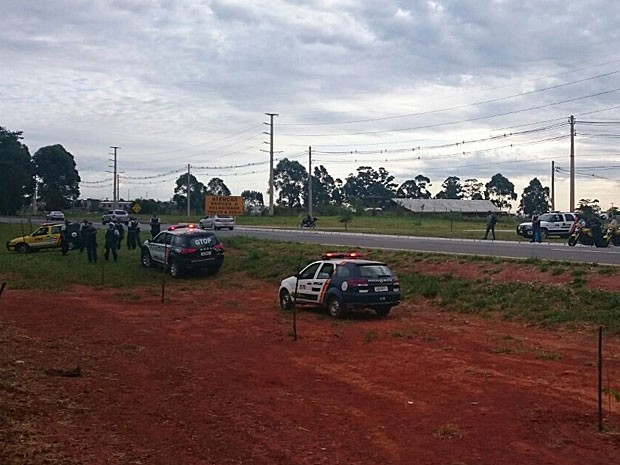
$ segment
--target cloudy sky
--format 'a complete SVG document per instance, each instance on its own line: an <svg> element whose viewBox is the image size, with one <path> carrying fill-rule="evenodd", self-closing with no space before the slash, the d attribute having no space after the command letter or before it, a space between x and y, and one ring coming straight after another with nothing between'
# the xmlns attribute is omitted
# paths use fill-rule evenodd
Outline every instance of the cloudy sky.
<svg viewBox="0 0 620 465"><path fill-rule="evenodd" d="M267 193L269 158L268 113L278 113L274 120L274 163L285 157L307 165L311 146L313 166L323 165L332 176L344 179L362 166L387 169L399 184L420 174L430 177L435 194L446 177L475 178L485 183L498 172L512 180L519 195L534 176L551 188L551 161L559 168L555 177L556 209L569 208L570 116L575 115L576 198L599 199L603 208L620 204L620 153L616 142L620 134L620 2L605 0L435 0L104 0L0 0L0 127L21 132L32 155L45 145L62 144L76 159L83 197L112 198L111 146L118 146L121 197L171 198L175 180L191 166L192 173L205 185L213 177L221 177L235 196L248 189Z"/></svg>

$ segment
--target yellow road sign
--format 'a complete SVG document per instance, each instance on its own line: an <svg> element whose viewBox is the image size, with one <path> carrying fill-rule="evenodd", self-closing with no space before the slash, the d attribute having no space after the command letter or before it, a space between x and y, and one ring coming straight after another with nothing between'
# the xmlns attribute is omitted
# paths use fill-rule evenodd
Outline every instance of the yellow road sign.
<svg viewBox="0 0 620 465"><path fill-rule="evenodd" d="M205 213L212 215L223 215L238 216L243 214L243 198L240 196L219 196L207 195L205 198Z"/></svg>
<svg viewBox="0 0 620 465"><path fill-rule="evenodd" d="M134 203L131 208L133 212L137 214L141 211L141 207L139 203Z"/></svg>

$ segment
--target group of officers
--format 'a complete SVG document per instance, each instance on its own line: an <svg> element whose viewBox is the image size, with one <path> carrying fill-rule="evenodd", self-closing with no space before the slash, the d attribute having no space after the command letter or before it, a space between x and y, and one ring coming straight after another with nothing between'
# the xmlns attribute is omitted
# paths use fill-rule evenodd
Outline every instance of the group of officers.
<svg viewBox="0 0 620 465"><path fill-rule="evenodd" d="M84 219L80 226L78 231L73 230L69 227L70 223L67 219L61 230L61 234L60 243L62 255L67 255L72 241L81 253L86 249L88 259L89 263L97 263L97 231L92 222ZM125 229L122 222L114 219L108 223L104 233L104 260L109 261L111 255L114 262L118 261L118 252L121 248L122 243L125 236ZM136 218L130 217L127 226L127 249L132 250L137 248L141 245L140 232L140 224ZM149 221L151 238L155 237L161 231L161 223L159 217L154 213Z"/></svg>

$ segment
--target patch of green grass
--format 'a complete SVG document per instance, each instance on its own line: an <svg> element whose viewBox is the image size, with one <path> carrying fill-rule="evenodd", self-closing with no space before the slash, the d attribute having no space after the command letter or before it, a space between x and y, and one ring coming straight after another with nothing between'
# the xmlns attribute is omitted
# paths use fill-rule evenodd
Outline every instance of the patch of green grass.
<svg viewBox="0 0 620 465"><path fill-rule="evenodd" d="M99 288L118 288L126 300L131 301L136 299L132 289L142 288L151 293L159 294L164 277L167 286L179 291L186 289L233 288L243 287L246 276L264 281L272 290L275 298L280 280L291 275L318 258L325 249L322 245L269 241L243 236L225 238L225 262L218 275L190 274L178 280L164 274L161 268L144 269L140 263L138 250L121 249L118 263L101 261L96 265L89 264L84 254L72 250L65 258L56 250L21 255L0 249L0 282L6 282L9 288L55 291L64 291L75 285L84 285ZM490 259L481 257L455 258L448 255L370 249L362 251L367 258L382 260L390 264L401 280L401 291L405 302L431 300L443 310L518 320L547 327L564 326L603 325L608 333L620 334L620 293L588 290L583 285L587 275L582 266L565 263L550 262L550 273L570 272L576 285L567 287L519 282L493 282L487 277L480 279L459 278L452 275L428 275L416 271L415 261L490 263ZM6 241L18 233L15 225L0 224L0 241ZM351 248L333 247L345 252ZM614 268L603 273L615 274ZM506 267L515 261L505 260ZM316 318L325 318L321 312ZM598 267L599 272L607 268Z"/></svg>
<svg viewBox="0 0 620 465"><path fill-rule="evenodd" d="M368 330L363 333L363 342L365 343L369 343L376 339L378 336L378 332L375 330Z"/></svg>
<svg viewBox="0 0 620 465"><path fill-rule="evenodd" d="M550 352L540 349L539 348L536 352L536 358L542 360L560 360L562 359L561 355L560 355L556 353Z"/></svg>
<svg viewBox="0 0 620 465"><path fill-rule="evenodd" d="M565 267L561 266L553 266L550 271L550 272L552 276L556 276L564 274L567 271Z"/></svg>
<svg viewBox="0 0 620 465"><path fill-rule="evenodd" d="M451 424L447 424L439 427L434 430L433 433L434 436L440 439L459 439L463 436L459 429L457 425Z"/></svg>

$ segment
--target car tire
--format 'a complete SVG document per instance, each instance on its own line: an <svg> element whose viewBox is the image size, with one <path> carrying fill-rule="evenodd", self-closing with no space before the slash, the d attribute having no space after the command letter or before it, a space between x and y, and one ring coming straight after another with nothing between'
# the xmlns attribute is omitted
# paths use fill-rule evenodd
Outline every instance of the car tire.
<svg viewBox="0 0 620 465"><path fill-rule="evenodd" d="M293 300L290 294L287 289L282 289L280 292L279 300L281 309L287 311L289 311L293 309Z"/></svg>
<svg viewBox="0 0 620 465"><path fill-rule="evenodd" d="M390 312L391 310L391 306L380 306L382 307L377 307L374 309L377 314L379 317L383 317L387 316Z"/></svg>
<svg viewBox="0 0 620 465"><path fill-rule="evenodd" d="M176 260L172 260L169 265L169 271L172 277L177 278L181 276L182 274L182 270L179 264Z"/></svg>
<svg viewBox="0 0 620 465"><path fill-rule="evenodd" d="M28 253L29 249L29 247L28 245L24 243L21 243L17 245L15 249L17 253L23 254Z"/></svg>
<svg viewBox="0 0 620 465"><path fill-rule="evenodd" d="M347 312L343 304L341 299L335 295L330 297L327 304L327 308L328 312L331 316L335 318L340 318Z"/></svg>
<svg viewBox="0 0 620 465"><path fill-rule="evenodd" d="M545 240L548 236L548 229L546 228L541 228L541 239Z"/></svg>
<svg viewBox="0 0 620 465"><path fill-rule="evenodd" d="M144 267L147 268L151 267L153 264L150 252L146 251L143 251L141 255L141 262Z"/></svg>

